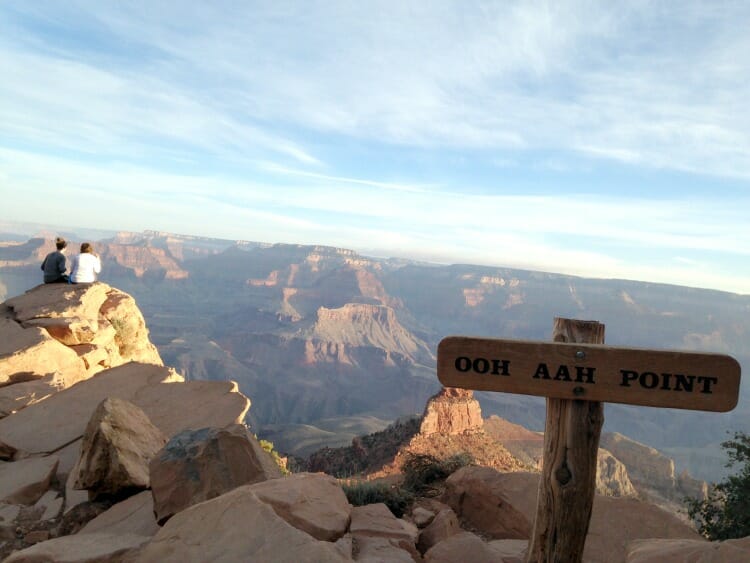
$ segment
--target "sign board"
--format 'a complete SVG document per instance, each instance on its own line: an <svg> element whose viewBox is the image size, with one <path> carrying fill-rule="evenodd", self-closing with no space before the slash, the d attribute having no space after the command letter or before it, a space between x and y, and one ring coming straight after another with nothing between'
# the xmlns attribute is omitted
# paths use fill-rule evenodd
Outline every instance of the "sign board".
<svg viewBox="0 0 750 563"><path fill-rule="evenodd" d="M442 385L476 390L515 393L565 399L575 399L683 409L723 412L732 410L738 402L740 381L740 365L728 355L626 348L591 344L559 343L462 337L445 337L438 346L438 377Z"/></svg>

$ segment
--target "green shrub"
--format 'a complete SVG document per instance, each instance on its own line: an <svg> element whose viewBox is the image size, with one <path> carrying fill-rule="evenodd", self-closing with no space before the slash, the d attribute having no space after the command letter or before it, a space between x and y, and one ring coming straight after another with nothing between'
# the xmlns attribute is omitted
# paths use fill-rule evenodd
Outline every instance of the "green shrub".
<svg viewBox="0 0 750 563"><path fill-rule="evenodd" d="M442 460L431 455L410 453L403 464L402 469L404 476L403 487L415 494L423 495L434 490L433 484L445 479L458 469L473 462L473 458L467 453L456 454Z"/></svg>
<svg viewBox="0 0 750 563"><path fill-rule="evenodd" d="M746 537L750 534L750 435L740 432L735 432L734 439L722 442L722 448L726 450L729 458L725 466L730 467L736 464L740 466L739 472L712 486L707 500L686 498L688 516L696 523L701 534L711 540L722 540Z"/></svg>
<svg viewBox="0 0 750 563"><path fill-rule="evenodd" d="M270 454L273 459L280 468L283 475L287 475L291 473L290 472L278 453L274 448L274 444L268 440L259 439L259 444L263 450Z"/></svg>
<svg viewBox="0 0 750 563"><path fill-rule="evenodd" d="M396 517L401 517L417 496L425 496L437 491L433 484L444 479L461 467L471 464L473 460L469 454L465 453L457 454L442 460L427 454L418 454L408 453L402 469L404 476L401 485L392 485L379 481L363 481L341 484L351 505L358 506L383 502Z"/></svg>
<svg viewBox="0 0 750 563"><path fill-rule="evenodd" d="M343 484L342 487L350 504L354 506L360 506L378 503L384 503L396 517L401 517L414 499L414 495L409 491L397 485L390 485L384 482L364 481L353 483Z"/></svg>

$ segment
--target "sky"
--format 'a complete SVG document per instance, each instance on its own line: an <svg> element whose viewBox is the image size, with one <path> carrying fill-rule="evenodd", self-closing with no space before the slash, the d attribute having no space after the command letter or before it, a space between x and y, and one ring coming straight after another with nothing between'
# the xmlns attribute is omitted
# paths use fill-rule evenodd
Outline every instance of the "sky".
<svg viewBox="0 0 750 563"><path fill-rule="evenodd" d="M750 294L750 2L638 1L393 1L141 2L1 0L0 11L0 220L29 221L72 227L136 231L149 230L253 241L335 245L377 256L396 256L445 263L473 263L601 277L670 283Z"/></svg>

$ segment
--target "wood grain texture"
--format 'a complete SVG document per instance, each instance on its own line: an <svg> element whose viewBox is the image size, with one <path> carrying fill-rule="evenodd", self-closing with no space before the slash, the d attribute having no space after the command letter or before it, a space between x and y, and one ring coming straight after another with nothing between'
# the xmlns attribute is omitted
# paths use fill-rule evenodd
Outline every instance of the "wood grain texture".
<svg viewBox="0 0 750 563"><path fill-rule="evenodd" d="M724 412L732 410L738 402L741 375L739 363L728 355L674 351L665 351L597 345L577 341L574 334L551 343L545 342L462 337L446 337L438 345L438 378L444 386L562 398L622 403L658 407ZM540 363L545 363L548 377L534 377L539 371Z"/></svg>
<svg viewBox="0 0 750 563"><path fill-rule="evenodd" d="M548 398L545 431L544 458L543 470L539 488L535 522L527 557L527 563L553 562L558 563L581 562L590 520L595 490L598 445L604 419L602 402ZM555 318L552 339L557 342L581 342L604 343L604 325L594 321L580 321Z"/></svg>

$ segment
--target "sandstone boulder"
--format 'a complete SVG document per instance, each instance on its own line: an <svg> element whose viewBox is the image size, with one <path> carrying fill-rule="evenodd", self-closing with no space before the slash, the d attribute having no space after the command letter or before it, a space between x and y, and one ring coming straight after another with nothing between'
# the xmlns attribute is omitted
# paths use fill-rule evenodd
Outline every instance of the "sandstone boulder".
<svg viewBox="0 0 750 563"><path fill-rule="evenodd" d="M55 455L42 457L28 458L12 462L0 462L0 502L29 505L36 503L49 488L51 481L55 474L59 460Z"/></svg>
<svg viewBox="0 0 750 563"><path fill-rule="evenodd" d="M281 471L269 454L262 449L257 441L243 425L235 424L221 429L211 428L184 431L172 437L162 450L151 460L149 469L156 516L160 524L189 506L216 497L241 485L250 484L281 476Z"/></svg>
<svg viewBox="0 0 750 563"><path fill-rule="evenodd" d="M138 364L132 363L100 373L97 377L85 380L74 386L56 393L43 401L29 406L8 417L0 419L0 441L26 453L45 453L54 451L81 437L93 412L100 402L108 397L115 397L132 401L136 395L147 394L158 388L158 384L167 381L182 381L181 377L166 367L149 364Z"/></svg>
<svg viewBox="0 0 750 563"><path fill-rule="evenodd" d="M174 515L136 557L136 561L170 563L184 563L188 561L209 561L217 563L234 563L238 561L267 561L276 563L333 562L350 560L332 543L318 540L288 523L277 514L271 506L258 499L249 486L243 486L210 500L192 506Z"/></svg>
<svg viewBox="0 0 750 563"><path fill-rule="evenodd" d="M628 546L627 563L682 563L688 561L698 563L737 563L750 561L750 537L745 538L715 542L682 539L672 540L658 539L633 541Z"/></svg>
<svg viewBox="0 0 750 563"><path fill-rule="evenodd" d="M594 502L589 530L584 551L584 561L595 563L625 562L627 554L627 546L630 541L637 539L660 538L690 539L698 541L704 541L695 530L675 516L652 504L635 499L607 497L596 495Z"/></svg>
<svg viewBox="0 0 750 563"><path fill-rule="evenodd" d="M386 540L394 547L404 551L415 560L419 560L420 555L416 549L416 543L418 535L418 529L412 524L397 518L392 514L385 504L381 503L353 507L351 514L350 532L353 538L355 546L359 549L363 546L369 545L371 553L380 552L387 549L382 541L371 542L372 539Z"/></svg>
<svg viewBox="0 0 750 563"><path fill-rule="evenodd" d="M83 534L101 533L116 534L131 534L148 537L155 535L160 529L156 522L153 510L153 499L150 491L144 491L114 505L88 522L78 533Z"/></svg>
<svg viewBox="0 0 750 563"><path fill-rule="evenodd" d="M38 327L44 329L49 335L62 344L69 346L73 346L81 344L87 344L93 340L99 328L99 324L97 318L90 318L69 317L65 318L37 318L29 320L23 323L23 327Z"/></svg>
<svg viewBox="0 0 750 563"><path fill-rule="evenodd" d="M36 380L22 382L0 387L0 419L8 416L29 405L45 399L67 385L59 380L61 379L56 373Z"/></svg>
<svg viewBox="0 0 750 563"><path fill-rule="evenodd" d="M412 563L416 560L412 554L408 551L399 546L397 542L391 539L379 537L360 536L354 540L356 547L357 554L355 560L361 563L381 563L385 562L394 563Z"/></svg>
<svg viewBox="0 0 750 563"><path fill-rule="evenodd" d="M16 383L44 378L53 379L60 385L70 385L85 377L86 370L75 351L54 339L44 329L31 327L24 329L15 320L8 318L0 318L0 384Z"/></svg>
<svg viewBox="0 0 750 563"><path fill-rule="evenodd" d="M148 537L139 536L131 534L88 534L84 535L71 535L44 541L25 549L12 553L3 563L114 563L122 561L126 554L131 553L148 541Z"/></svg>
<svg viewBox="0 0 750 563"><path fill-rule="evenodd" d="M228 424L242 421L249 407L249 400L238 391L235 383L204 381L185 383L182 378L169 368L152 364L129 363L100 373L95 377L80 382L18 412L0 420L0 449L3 444L26 453L43 453L55 451L81 437L93 412L100 402L109 397L127 400L143 409L153 424L168 437L181 430L209 426L222 427Z"/></svg>
<svg viewBox="0 0 750 563"><path fill-rule="evenodd" d="M89 490L92 499L99 495L116 495L124 490L143 489L150 487L148 463L166 443L166 439L160 430L153 425L143 410L127 401L115 398L107 398L98 405L87 426L83 436L80 457L75 470L76 477L75 488Z"/></svg>
<svg viewBox="0 0 750 563"><path fill-rule="evenodd" d="M452 535L462 531L457 517L453 510L448 508L441 511L437 514L429 525L420 532L417 547L419 552L423 554L435 545L446 539Z"/></svg>
<svg viewBox="0 0 750 563"><path fill-rule="evenodd" d="M131 296L114 288L110 288L105 301L100 308L100 313L115 330L114 340L118 347L119 352L124 361L133 361L161 365L162 361L157 349L150 341L148 337L148 331L142 314Z"/></svg>
<svg viewBox="0 0 750 563"><path fill-rule="evenodd" d="M270 505L279 516L289 523L317 539L333 542L344 536L348 529L351 517L351 507L343 490L334 478L323 474L301 473L288 476L281 479L272 479L252 485L252 491L262 501Z"/></svg>
<svg viewBox="0 0 750 563"><path fill-rule="evenodd" d="M470 532L462 531L451 536L433 547L425 554L424 561L427 563L454 563L460 561L464 561L474 563L496 563L503 561L496 550L492 546L485 542L480 537Z"/></svg>
<svg viewBox="0 0 750 563"><path fill-rule="evenodd" d="M17 410L49 394L70 386L103 370L132 361L162 365L161 359L155 347L150 343L142 316L132 297L103 283L75 285L57 284L38 286L0 306L0 384L42 379L47 385L35 385L35 399L24 403L28 391L14 393L12 408ZM8 410L0 403L0 411Z"/></svg>
<svg viewBox="0 0 750 563"><path fill-rule="evenodd" d="M470 466L459 469L446 480L445 502L467 523L494 539L529 539L532 530L537 491L538 475L527 473L500 473L490 468Z"/></svg>
<svg viewBox="0 0 750 563"><path fill-rule="evenodd" d="M7 300L5 304L12 309L15 319L20 322L25 322L33 319L56 318L65 318L98 319L101 306L106 301L107 293L111 288L107 285L102 283L92 284L44 284L36 287L19 296Z"/></svg>
<svg viewBox="0 0 750 563"><path fill-rule="evenodd" d="M57 491L51 490L47 490L42 496L34 505L34 509L42 512L40 519L42 521L47 521L57 518L62 510L64 499Z"/></svg>
<svg viewBox="0 0 750 563"><path fill-rule="evenodd" d="M508 512L516 514L516 520L530 527L535 515L539 475L530 473L501 474L487 468L466 467L459 470L446 480L446 499L462 520L488 536L498 539L518 529L508 531ZM584 561L591 563L610 563L625 562L628 542L637 539L657 538L702 540L697 532L673 515L654 505L631 498L619 498L596 495L584 552ZM528 539L530 533L518 539Z"/></svg>

